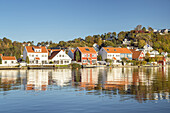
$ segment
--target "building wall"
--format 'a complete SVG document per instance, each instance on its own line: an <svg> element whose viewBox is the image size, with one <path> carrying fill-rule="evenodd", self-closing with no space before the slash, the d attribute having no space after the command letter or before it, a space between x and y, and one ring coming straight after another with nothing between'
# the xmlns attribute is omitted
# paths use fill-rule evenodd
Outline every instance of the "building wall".
<svg viewBox="0 0 170 113"><path fill-rule="evenodd" d="M65 53L65 52L61 51L54 57L52 58L54 59L48 60L54 62L55 64L62 65L66 65L70 64L72 59Z"/></svg>
<svg viewBox="0 0 170 113"><path fill-rule="evenodd" d="M18 62L15 60L2 60L2 64L15 64ZM12 62L13 62L14 63L12 63Z"/></svg>

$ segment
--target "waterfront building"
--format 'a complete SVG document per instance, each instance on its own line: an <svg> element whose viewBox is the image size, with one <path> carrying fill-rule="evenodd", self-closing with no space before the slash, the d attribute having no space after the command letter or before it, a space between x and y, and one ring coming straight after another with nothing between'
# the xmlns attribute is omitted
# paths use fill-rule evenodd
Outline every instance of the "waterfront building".
<svg viewBox="0 0 170 113"><path fill-rule="evenodd" d="M24 49L23 54L23 58L26 62L27 58L29 59L29 63L32 64L47 64L48 62L48 52L46 47L44 46L40 47L36 46L25 46Z"/></svg>
<svg viewBox="0 0 170 113"><path fill-rule="evenodd" d="M132 53L129 49L125 48L121 48L107 47L102 47L99 52L99 55L103 56L102 57L103 62L104 60L109 59L116 61L120 61L123 59L121 58L126 58L128 60L132 60Z"/></svg>
<svg viewBox="0 0 170 113"><path fill-rule="evenodd" d="M48 58L49 62L53 62L54 64L61 65L66 65L70 64L72 59L62 50L53 50L49 53L49 57Z"/></svg>
<svg viewBox="0 0 170 113"><path fill-rule="evenodd" d="M74 53L74 60L79 62L83 64L83 65L92 64L96 64L97 62L97 53L93 47L77 47Z"/></svg>
<svg viewBox="0 0 170 113"><path fill-rule="evenodd" d="M14 56L5 56L1 55L2 63L3 64L16 64L17 62L16 57Z"/></svg>
<svg viewBox="0 0 170 113"><path fill-rule="evenodd" d="M130 49L130 50L132 53L132 60L136 60L140 61L144 59L144 55L143 51L136 51L136 49Z"/></svg>
<svg viewBox="0 0 170 113"><path fill-rule="evenodd" d="M76 50L71 49L73 50L69 50L68 52L68 56L72 59L74 59L74 51Z"/></svg>

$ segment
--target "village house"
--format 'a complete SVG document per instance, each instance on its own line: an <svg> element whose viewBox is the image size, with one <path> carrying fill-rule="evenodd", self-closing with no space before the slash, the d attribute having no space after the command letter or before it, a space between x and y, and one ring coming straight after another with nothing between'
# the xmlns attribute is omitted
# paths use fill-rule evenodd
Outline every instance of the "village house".
<svg viewBox="0 0 170 113"><path fill-rule="evenodd" d="M132 53L132 60L136 60L141 61L144 59L144 55L143 51L136 51L136 49L130 49L130 50Z"/></svg>
<svg viewBox="0 0 170 113"><path fill-rule="evenodd" d="M23 54L23 58L26 62L28 57L29 61L29 63L32 64L47 64L48 62L48 52L46 47L42 46L43 47L33 46L25 46L24 49Z"/></svg>
<svg viewBox="0 0 170 113"><path fill-rule="evenodd" d="M16 64L17 62L16 57L14 56L3 56L1 53L0 57L1 55L2 64Z"/></svg>
<svg viewBox="0 0 170 113"><path fill-rule="evenodd" d="M82 65L92 64L96 64L97 62L97 53L93 47L77 47L74 53L74 60L82 63Z"/></svg>
<svg viewBox="0 0 170 113"><path fill-rule="evenodd" d="M68 52L68 56L72 59L74 59L74 51L76 50L71 49L73 50L69 50Z"/></svg>
<svg viewBox="0 0 170 113"><path fill-rule="evenodd" d="M53 62L54 64L61 65L66 65L70 64L72 59L62 50L52 50L50 54L49 52L49 57L48 58L49 62Z"/></svg>
<svg viewBox="0 0 170 113"><path fill-rule="evenodd" d="M99 52L100 53L98 54L102 56L102 60L105 61L106 59L110 59L115 61L113 62L120 61L122 60L122 58L126 58L128 60L132 60L132 53L129 49L125 48L121 48L107 47L102 47Z"/></svg>

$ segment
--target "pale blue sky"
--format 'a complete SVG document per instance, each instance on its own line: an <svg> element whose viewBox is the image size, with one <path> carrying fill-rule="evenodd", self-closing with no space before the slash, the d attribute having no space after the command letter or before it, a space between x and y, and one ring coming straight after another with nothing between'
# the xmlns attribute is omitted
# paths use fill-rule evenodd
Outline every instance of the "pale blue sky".
<svg viewBox="0 0 170 113"><path fill-rule="evenodd" d="M37 42L42 41L49 41L58 42L62 40L66 41L69 40L80 37L84 38L86 36L90 35L101 34L109 32L114 32L127 31L132 29L139 24L140 24L146 27L150 26L157 29L170 28L170 0L0 0L0 38L5 37L22 42L23 41L28 41L28 40Z"/></svg>

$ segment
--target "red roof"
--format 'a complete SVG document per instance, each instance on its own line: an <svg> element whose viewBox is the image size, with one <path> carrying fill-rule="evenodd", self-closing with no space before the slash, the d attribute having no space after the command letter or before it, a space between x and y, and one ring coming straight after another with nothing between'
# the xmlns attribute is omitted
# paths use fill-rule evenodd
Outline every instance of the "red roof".
<svg viewBox="0 0 170 113"><path fill-rule="evenodd" d="M96 55L96 52L94 48L92 47L78 47L78 48L81 52L82 53L95 53Z"/></svg>
<svg viewBox="0 0 170 113"><path fill-rule="evenodd" d="M142 52L143 51L135 51L135 49L130 49L130 50L132 53L132 59L138 59L140 55Z"/></svg>
<svg viewBox="0 0 170 113"><path fill-rule="evenodd" d="M32 53L48 53L47 48L44 46L40 47L36 46L25 46L27 51L27 52ZM33 48L37 49L41 49L41 52L35 52Z"/></svg>
<svg viewBox="0 0 170 113"><path fill-rule="evenodd" d="M71 51L73 54L75 50L72 49Z"/></svg>
<svg viewBox="0 0 170 113"><path fill-rule="evenodd" d="M1 56L2 60L16 60L15 56Z"/></svg>
<svg viewBox="0 0 170 113"><path fill-rule="evenodd" d="M108 53L127 53L131 54L132 53L129 49L125 48L121 48L107 47L103 47L104 50Z"/></svg>

